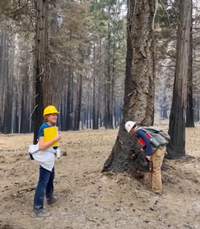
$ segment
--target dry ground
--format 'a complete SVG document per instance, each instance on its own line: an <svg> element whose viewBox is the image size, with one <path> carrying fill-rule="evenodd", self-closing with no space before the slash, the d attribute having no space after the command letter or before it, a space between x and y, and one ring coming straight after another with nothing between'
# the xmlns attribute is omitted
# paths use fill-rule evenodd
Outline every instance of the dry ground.
<svg viewBox="0 0 200 229"><path fill-rule="evenodd" d="M30 214L31 213L34 190L38 177L38 166L36 162L28 160L27 149L32 140L32 134L0 135L0 229L113 229L117 228L122 229L164 229L168 228L173 229L200 229L200 158L199 159L200 151L199 147L200 143L200 127L187 129L187 151L190 156L187 156L185 160L179 161L167 161L170 169L163 172L163 177L164 195L160 197L152 194L145 181L136 180L127 174L109 174L105 175L100 172L104 162L109 154L117 134L117 130L80 131L78 132L63 132L62 137L61 148L62 152L66 151L68 155L62 157L56 161L56 169L55 192L59 197L59 201L52 207L45 206L52 213L52 217L44 219L37 218L32 218Z"/></svg>

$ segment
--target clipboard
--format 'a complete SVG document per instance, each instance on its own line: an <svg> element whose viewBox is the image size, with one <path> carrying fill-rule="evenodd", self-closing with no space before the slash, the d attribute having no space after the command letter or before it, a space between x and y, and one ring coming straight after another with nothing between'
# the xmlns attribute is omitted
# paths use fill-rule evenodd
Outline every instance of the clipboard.
<svg viewBox="0 0 200 229"><path fill-rule="evenodd" d="M51 127L46 128L42 131L44 131L44 141L47 142L52 140L56 137L58 133L58 129L57 126L53 126ZM58 146L58 141L53 144L50 146Z"/></svg>

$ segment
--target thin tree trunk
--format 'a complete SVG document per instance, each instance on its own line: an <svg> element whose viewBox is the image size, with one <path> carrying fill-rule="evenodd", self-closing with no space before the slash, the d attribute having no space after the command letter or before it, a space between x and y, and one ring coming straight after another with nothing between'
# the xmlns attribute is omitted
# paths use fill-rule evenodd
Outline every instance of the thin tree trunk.
<svg viewBox="0 0 200 229"><path fill-rule="evenodd" d="M93 129L98 129L98 122L97 111L98 113L97 108L98 110L97 106L96 97L97 97L96 92L96 79L98 74L99 76L99 74L96 69L97 67L96 52L96 47L94 43L93 54L94 52L94 59L93 57L94 61L93 64L94 68L93 73L93 119L92 117L93 123Z"/></svg>
<svg viewBox="0 0 200 229"><path fill-rule="evenodd" d="M65 86L64 91L61 103L61 107L62 111L61 116L61 129L62 131L66 131L66 124L67 126L66 122L67 123L66 119L67 115L67 107L66 109L67 105L67 99L66 101L67 96L67 92L66 94L67 90Z"/></svg>
<svg viewBox="0 0 200 229"><path fill-rule="evenodd" d="M66 121L67 119L66 124L66 130L70 130L71 126L70 124L71 120L71 115L70 117L71 109L71 100L72 102L71 97L72 96L71 93L72 93L71 86L71 68L69 68L68 75L68 80L67 95L67 110Z"/></svg>
<svg viewBox="0 0 200 229"><path fill-rule="evenodd" d="M116 51L116 47L114 44L113 49L112 64L112 71L111 86L111 92L110 99L111 103L110 107L111 113L111 117L112 129L113 127L113 119L114 105L113 106L114 102L114 95L115 79L115 59Z"/></svg>
<svg viewBox="0 0 200 229"><path fill-rule="evenodd" d="M74 84L74 75L72 71L71 76L71 86L70 91L71 89L71 93L70 100L71 98L70 105L71 105L70 110L70 130L73 130L74 124L74 93L75 89Z"/></svg>
<svg viewBox="0 0 200 229"><path fill-rule="evenodd" d="M93 129L98 129L97 122L96 107L96 85L95 81L96 83L95 74L93 77L93 119L92 117L93 121Z"/></svg>
<svg viewBox="0 0 200 229"><path fill-rule="evenodd" d="M8 35L6 33L5 51L5 56L4 63L5 61L4 74L5 74L4 77L6 78L5 81L5 88L7 89L5 92L5 97L4 114L4 120L3 133L7 134L10 133L11 133L12 127L12 73L10 72L10 68L9 64L10 58L9 53L10 49L8 45L9 39Z"/></svg>
<svg viewBox="0 0 200 229"><path fill-rule="evenodd" d="M28 105L29 104L28 99L30 91L29 90L29 77L28 73L29 69L28 64L26 64L22 72L23 76L22 89L22 99L21 104L22 102L21 114L21 118L22 122L21 123L21 127L20 132L23 133L27 133L29 132L29 128ZM28 48L26 45L27 54L26 52L26 56L25 54L26 59L28 59Z"/></svg>
<svg viewBox="0 0 200 229"><path fill-rule="evenodd" d="M4 105L5 97L4 99L5 91L5 81L6 77L5 73L5 69L6 47L6 33L4 29L2 29L1 35L1 39L0 56L0 108L2 112L0 114L0 132L2 132L4 127Z"/></svg>
<svg viewBox="0 0 200 229"><path fill-rule="evenodd" d="M80 124L81 112L82 96L82 74L80 74L79 77L78 82L77 97L77 103L75 113L74 128L74 130L79 130L80 128Z"/></svg>
<svg viewBox="0 0 200 229"><path fill-rule="evenodd" d="M111 63L112 65L111 58L111 26L110 17L109 15L108 22L108 29L107 46L107 53L106 64L106 68L105 91L105 111L104 124L106 129L111 129L113 128L112 117L112 112L111 105L112 107L111 98L111 86L112 88L111 81ZM108 13L110 16L111 5L109 5Z"/></svg>
<svg viewBox="0 0 200 229"><path fill-rule="evenodd" d="M193 29L192 22L192 6L191 8L190 15L191 19L190 34L190 41L189 60L188 77L188 81L187 98L187 103L186 120L186 127L192 127L196 126L194 124L193 100L193 70L192 72L193 66L193 59L192 55L193 51L193 44L192 27Z"/></svg>

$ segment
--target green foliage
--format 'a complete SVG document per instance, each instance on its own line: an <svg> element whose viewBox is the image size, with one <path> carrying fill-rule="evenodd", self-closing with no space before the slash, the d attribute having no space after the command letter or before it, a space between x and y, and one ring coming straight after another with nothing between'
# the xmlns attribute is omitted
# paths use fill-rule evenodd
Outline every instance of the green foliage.
<svg viewBox="0 0 200 229"><path fill-rule="evenodd" d="M126 23L126 19L124 17L121 12L122 6L124 6L124 2L123 1L115 0L102 0L98 1L90 1L90 13L92 20L90 31L91 32L93 37L95 38L99 38L104 41L105 45L109 43L110 50L109 51L112 57L113 58L114 58L119 62L124 62L125 58L126 48L126 31L125 27ZM115 53L113 53L113 48L115 51ZM110 34L109 36L108 38L108 34Z"/></svg>

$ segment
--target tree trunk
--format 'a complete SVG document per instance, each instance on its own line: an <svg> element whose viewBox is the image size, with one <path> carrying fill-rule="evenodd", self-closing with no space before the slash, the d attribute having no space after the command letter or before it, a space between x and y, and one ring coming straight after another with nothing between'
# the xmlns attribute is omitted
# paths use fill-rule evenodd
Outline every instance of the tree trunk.
<svg viewBox="0 0 200 229"><path fill-rule="evenodd" d="M93 53L94 51L94 59L93 57L94 61L93 64L94 68L93 75L93 119L92 117L93 123L93 129L98 129L98 108L97 104L99 100L97 102L96 100L97 96L96 89L96 80L98 75L99 77L99 74L97 70L97 65L98 67L97 63L96 50L96 44L94 44Z"/></svg>
<svg viewBox="0 0 200 229"><path fill-rule="evenodd" d="M61 115L61 131L66 131L67 119L66 121L67 113L67 108L66 110L67 103L67 99L66 101L67 95L67 90L65 86L64 91L61 102L61 112L62 110Z"/></svg>
<svg viewBox="0 0 200 229"><path fill-rule="evenodd" d="M116 48L115 44L113 44L113 48L112 63L112 71L111 86L111 90L110 99L111 103L110 107L111 111L111 117L112 129L113 127L113 121L114 105L114 95L115 79L115 62Z"/></svg>
<svg viewBox="0 0 200 229"><path fill-rule="evenodd" d="M95 81L96 83L96 78L94 77L96 77L94 74L93 79L93 119L92 117L93 121L93 129L98 129L97 120L97 115L96 112L97 114L96 109L96 85Z"/></svg>
<svg viewBox="0 0 200 229"><path fill-rule="evenodd" d="M177 37L177 47L176 62L175 75L173 95L172 105L171 110L170 117L169 130L169 134L171 138L170 142L167 147L167 158L174 159L181 158L185 156L185 128L186 116L187 94L188 68L189 66L190 44L190 38L191 16L191 0L187 0L183 1L180 1L179 20L178 30Z"/></svg>
<svg viewBox="0 0 200 229"><path fill-rule="evenodd" d="M71 105L72 98L71 100L72 94L72 86L71 82L72 83L71 69L69 66L68 76L68 80L67 95L67 113L66 120L67 118L66 125L66 130L71 130L71 110L72 104Z"/></svg>
<svg viewBox="0 0 200 229"><path fill-rule="evenodd" d="M108 23L108 29L107 46L107 53L106 64L106 68L105 91L105 111L104 124L106 129L111 129L113 128L112 117L112 108L111 95L112 91L111 78L111 67L112 63L111 58L111 22L110 13L111 7L112 5L110 3L108 10L108 16L109 14Z"/></svg>
<svg viewBox="0 0 200 229"><path fill-rule="evenodd" d="M200 105L200 100L198 95L194 102L195 106L195 120L196 122L200 122L200 111L199 113Z"/></svg>
<svg viewBox="0 0 200 229"><path fill-rule="evenodd" d="M74 124L74 130L79 130L80 128L80 124L81 112L82 96L82 74L80 74L78 80L77 98L77 101L75 113Z"/></svg>
<svg viewBox="0 0 200 229"><path fill-rule="evenodd" d="M21 113L21 120L22 120L21 124L20 133L28 133L29 129L28 114L28 77L26 72L24 75L25 76L23 81L22 90L22 99L21 104L22 102Z"/></svg>
<svg viewBox="0 0 200 229"><path fill-rule="evenodd" d="M190 32L190 42L189 59L188 76L188 81L187 98L187 103L186 120L186 127L194 127L194 116L193 99L193 65L193 59L192 55L193 51L193 44L192 27L192 6L191 8L190 15L191 19Z"/></svg>
<svg viewBox="0 0 200 229"><path fill-rule="evenodd" d="M5 62L6 56L6 33L4 29L2 29L1 36L0 54L0 108L2 112L0 114L0 132L2 132L4 127L4 114L5 94L5 85L6 81L5 68L6 60Z"/></svg>
<svg viewBox="0 0 200 229"><path fill-rule="evenodd" d="M21 106L21 120L22 120L21 124L20 133L28 133L29 131L29 116L28 111L29 99L28 101L30 91L29 84L29 70L28 63L22 68L21 73L23 75L22 80L22 94L21 99L22 97ZM28 58L28 45L24 47L26 47L26 51L25 55L26 61Z"/></svg>
<svg viewBox="0 0 200 229"><path fill-rule="evenodd" d="M136 152L139 150L136 139L133 135L126 133L124 126L125 122L129 120L137 121L138 124L147 125L153 124L154 110L154 81L155 77L154 56L153 33L152 27L155 9L155 0L144 0L138 1L134 1L129 1L127 23L127 46L126 67L125 90L123 110L123 117L115 144L109 157L105 163L102 171L106 171L110 170L122 172L128 170L128 171L135 170L134 162L131 159L130 149L133 148Z"/></svg>
<svg viewBox="0 0 200 229"><path fill-rule="evenodd" d="M3 133L7 134L10 133L11 133L12 125L12 77L13 73L11 71L9 64L10 58L9 54L11 50L10 49L8 45L9 41L9 38L7 33L4 35L6 36L5 45L5 50L4 69L5 85L6 91L5 90L5 95L4 114L4 119L3 124L4 122L3 129Z"/></svg>
<svg viewBox="0 0 200 229"><path fill-rule="evenodd" d="M50 81L48 73L48 1L44 0L35 0L36 16L36 36L35 40L36 42L35 47L36 45L35 58L35 95L36 93L35 100L34 125L34 144L38 143L37 142L38 129L42 123L43 119L43 110L45 106L50 105L51 105L51 94Z"/></svg>

